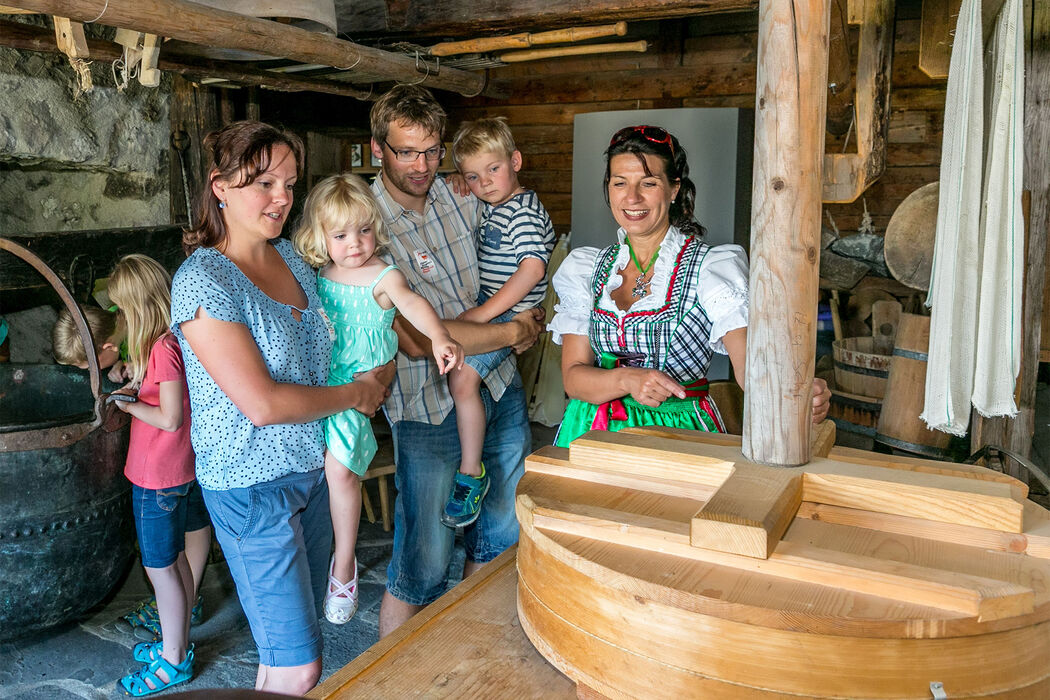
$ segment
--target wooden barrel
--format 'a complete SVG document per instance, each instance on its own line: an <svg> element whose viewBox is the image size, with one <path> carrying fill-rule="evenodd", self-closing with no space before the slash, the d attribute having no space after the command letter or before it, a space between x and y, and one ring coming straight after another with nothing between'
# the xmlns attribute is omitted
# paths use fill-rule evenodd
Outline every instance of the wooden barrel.
<svg viewBox="0 0 1050 700"><path fill-rule="evenodd" d="M879 418L883 405L883 399L848 393L833 387L828 416L833 420L839 430L872 438L876 435Z"/></svg>
<svg viewBox="0 0 1050 700"><path fill-rule="evenodd" d="M542 656L577 683L607 698L662 698L716 700L780 700L788 698L931 698L934 682L952 697L1022 700L1050 697L1050 578L1050 512L1024 499L1024 484L984 468L839 448L799 469L776 469L748 463L734 437L657 428L583 435L568 449L547 446L528 458L517 492L516 509L521 529L518 556L518 615L522 629Z"/></svg>
<svg viewBox="0 0 1050 700"><path fill-rule="evenodd" d="M930 317L906 313L901 315L884 398L875 440L884 445L897 449L936 458L942 458L946 455L951 436L946 433L928 430L920 417L924 404L927 361L930 327Z"/></svg>
<svg viewBox="0 0 1050 700"><path fill-rule="evenodd" d="M842 338L833 342L833 361L837 386L842 390L849 393L864 396L880 398L884 396L886 383L891 356L875 352L873 337L861 337Z"/></svg>

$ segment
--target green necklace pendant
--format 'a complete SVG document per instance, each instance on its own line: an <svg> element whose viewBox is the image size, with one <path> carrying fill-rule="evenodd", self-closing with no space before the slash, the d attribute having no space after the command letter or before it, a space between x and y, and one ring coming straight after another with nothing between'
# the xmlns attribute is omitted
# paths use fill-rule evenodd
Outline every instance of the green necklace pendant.
<svg viewBox="0 0 1050 700"><path fill-rule="evenodd" d="M659 247L655 252L647 265L643 268L636 256L630 243L629 239L625 239L629 252L631 258L637 268L641 273L636 280L632 290L632 298L639 299L648 295L650 291L651 281L651 275L649 274L659 256Z"/></svg>

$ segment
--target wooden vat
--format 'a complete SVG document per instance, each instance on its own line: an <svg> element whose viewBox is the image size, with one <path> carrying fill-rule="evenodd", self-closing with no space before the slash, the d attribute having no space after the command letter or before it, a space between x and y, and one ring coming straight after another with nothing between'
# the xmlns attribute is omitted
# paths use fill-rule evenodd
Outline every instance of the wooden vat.
<svg viewBox="0 0 1050 700"><path fill-rule="evenodd" d="M521 626L538 651L573 680L610 698L931 698L931 683L942 683L947 697L1050 698L1050 592L1050 513L1027 500L1023 483L981 468L837 448L801 469L777 470L743 462L737 438L660 429L659 436L643 431L586 434L569 449L545 448L528 458L516 501L520 524L518 610Z"/></svg>
<svg viewBox="0 0 1050 700"><path fill-rule="evenodd" d="M833 358L836 384L842 390L852 394L880 398L884 396L891 358L891 355L876 353L874 337L862 336L841 339L833 342Z"/></svg>

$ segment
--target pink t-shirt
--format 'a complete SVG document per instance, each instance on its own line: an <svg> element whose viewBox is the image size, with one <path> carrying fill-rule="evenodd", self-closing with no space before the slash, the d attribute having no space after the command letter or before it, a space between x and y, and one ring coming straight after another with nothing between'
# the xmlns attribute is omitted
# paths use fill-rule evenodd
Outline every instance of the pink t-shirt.
<svg viewBox="0 0 1050 700"><path fill-rule="evenodd" d="M146 371L138 395L138 401L153 406L159 406L160 382L177 381L182 385L183 423L175 432L168 432L154 427L132 416L130 440L125 470L126 477L135 485L153 490L168 488L184 484L194 479L195 456L190 441L190 405L181 350L175 337L169 332L159 338L151 348Z"/></svg>

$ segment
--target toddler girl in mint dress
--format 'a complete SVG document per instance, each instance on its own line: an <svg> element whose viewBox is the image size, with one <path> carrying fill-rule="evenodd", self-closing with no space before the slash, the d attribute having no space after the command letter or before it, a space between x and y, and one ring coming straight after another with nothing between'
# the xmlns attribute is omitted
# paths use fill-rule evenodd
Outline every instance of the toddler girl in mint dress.
<svg viewBox="0 0 1050 700"><path fill-rule="evenodd" d="M397 337L391 326L396 310L431 340L433 354L443 374L463 364L463 348L451 338L430 303L410 289L401 271L378 258L377 251L387 242L382 217L368 185L358 175L344 174L327 177L312 190L304 205L303 222L292 238L296 250L306 262L318 268L317 290L334 335L334 344L328 382L331 386L352 382L354 375L392 361L397 350ZM360 480L376 452L376 443L368 417L353 409L327 417L325 427L326 446L325 467L329 489L335 542L324 603L325 618L338 625L347 622L357 610L357 571L355 548L361 507Z"/></svg>

